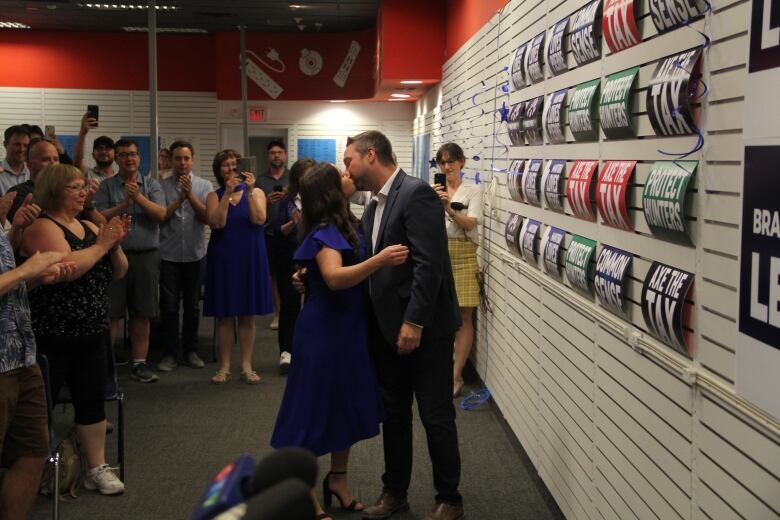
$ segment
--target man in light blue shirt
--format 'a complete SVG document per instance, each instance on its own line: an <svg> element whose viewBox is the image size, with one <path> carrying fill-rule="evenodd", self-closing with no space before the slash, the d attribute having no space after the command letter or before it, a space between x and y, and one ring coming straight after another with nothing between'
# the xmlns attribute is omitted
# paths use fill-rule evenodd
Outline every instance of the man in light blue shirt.
<svg viewBox="0 0 780 520"><path fill-rule="evenodd" d="M20 125L13 125L5 130L3 143L6 150L6 154L0 170L0 195L4 195L11 187L29 180L30 174L26 161L30 142L30 135L28 131Z"/></svg>
<svg viewBox="0 0 780 520"><path fill-rule="evenodd" d="M174 369L178 364L177 358L180 343L184 362L192 368L204 368L204 363L197 353L197 344L200 310L199 300L205 265L206 245L206 200L209 193L213 191L213 184L193 174L194 150L192 145L185 141L176 141L169 146L174 174L159 182L165 197L166 211L165 220L160 229L160 306L162 322L162 336L165 354L158 365L158 370L166 372ZM181 342L179 338L179 301L183 303L183 321L181 329Z"/></svg>

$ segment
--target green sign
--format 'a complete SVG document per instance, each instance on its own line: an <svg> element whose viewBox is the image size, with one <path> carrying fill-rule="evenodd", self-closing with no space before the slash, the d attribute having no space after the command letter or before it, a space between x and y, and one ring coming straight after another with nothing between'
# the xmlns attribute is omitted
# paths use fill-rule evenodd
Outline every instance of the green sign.
<svg viewBox="0 0 780 520"><path fill-rule="evenodd" d="M596 247L596 242L581 236L575 235L569 245L565 259L565 266L566 276L570 285L574 288L587 293L591 292L589 277L591 269L591 263Z"/></svg>
<svg viewBox="0 0 780 520"><path fill-rule="evenodd" d="M632 123L633 98L631 94L639 71L639 66L616 73L607 77L604 88L602 89L599 107L600 125L606 137L610 139L622 139L635 137L636 132Z"/></svg>
<svg viewBox="0 0 780 520"><path fill-rule="evenodd" d="M689 231L685 218L687 192L691 179L695 173L697 166L697 161L657 161L652 167L644 186L642 198L645 219L653 235L669 240L686 243L691 243Z"/></svg>
<svg viewBox="0 0 780 520"><path fill-rule="evenodd" d="M568 110L569 126L576 141L593 141L598 140L598 120L595 100L598 99L598 94L600 79L596 79L577 85L574 89L570 97L571 101Z"/></svg>

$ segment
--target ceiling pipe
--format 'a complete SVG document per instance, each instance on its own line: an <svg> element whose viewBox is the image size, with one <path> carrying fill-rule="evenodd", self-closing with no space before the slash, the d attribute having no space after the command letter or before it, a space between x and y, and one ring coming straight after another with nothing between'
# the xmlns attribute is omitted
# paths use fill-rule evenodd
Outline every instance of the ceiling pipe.
<svg viewBox="0 0 780 520"><path fill-rule="evenodd" d="M149 159L151 168L150 173L151 177L155 179L159 179L158 164L157 160L159 155L158 144L158 95L157 72L157 46L156 7L156 0L149 0L148 7L148 51L149 73L149 99L150 121L149 137L150 143Z"/></svg>

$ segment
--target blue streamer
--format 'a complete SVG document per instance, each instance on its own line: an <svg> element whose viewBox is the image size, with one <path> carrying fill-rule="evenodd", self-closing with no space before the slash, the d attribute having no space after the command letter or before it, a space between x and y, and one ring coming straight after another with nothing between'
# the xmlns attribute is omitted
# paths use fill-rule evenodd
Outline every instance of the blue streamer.
<svg viewBox="0 0 780 520"><path fill-rule="evenodd" d="M487 387L483 388L483 389L473 392L462 400L460 405L463 410L470 411L482 406L491 398L491 393Z"/></svg>
<svg viewBox="0 0 780 520"><path fill-rule="evenodd" d="M476 161L480 161L481 159L479 155L474 155L472 159Z"/></svg>
<svg viewBox="0 0 780 520"><path fill-rule="evenodd" d="M697 142L693 149L687 152L681 153L675 153L665 152L659 149L657 150L660 154L668 156L676 156L677 160L681 160L699 151L703 148L704 142L704 137L700 129L694 124L694 129L698 137ZM676 117L677 109L673 110L673 117Z"/></svg>
<svg viewBox="0 0 780 520"><path fill-rule="evenodd" d="M474 180L477 185L481 183L480 173L478 170L475 175L475 176Z"/></svg>

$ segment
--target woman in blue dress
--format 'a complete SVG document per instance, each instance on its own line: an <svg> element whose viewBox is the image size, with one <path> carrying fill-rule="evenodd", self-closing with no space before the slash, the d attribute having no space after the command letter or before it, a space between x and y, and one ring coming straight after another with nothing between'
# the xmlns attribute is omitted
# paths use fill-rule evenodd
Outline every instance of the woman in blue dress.
<svg viewBox="0 0 780 520"><path fill-rule="evenodd" d="M330 506L334 493L343 509L362 510L364 506L354 498L347 485L346 473L350 447L358 441L378 435L383 412L374 368L369 357L367 342L367 303L362 282L380 267L401 265L408 259L408 247L401 245L389 246L364 261L366 245L358 220L349 212L349 203L341 190L341 176L332 164L320 163L304 174L300 184L302 208L302 241L293 259L306 270L306 301L297 320L293 339L296 358L291 367L271 443L274 448L297 446L307 448L317 455L331 454L331 470L323 481L324 504ZM330 518L322 509L315 499L319 518Z"/></svg>
<svg viewBox="0 0 780 520"><path fill-rule="evenodd" d="M223 150L215 156L212 167L220 189L208 195L206 204L207 222L212 231L208 246L203 316L213 316L217 318L218 340L220 359L220 368L210 381L215 384L225 384L231 377L230 364L236 318L238 323L238 341L241 351L241 380L248 384L258 384L262 378L252 369L252 354L255 338L255 316L273 313L270 279L264 234L264 225L266 218L266 200L262 190L254 187L255 177L249 172L236 173L236 159L241 156L235 150Z"/></svg>

